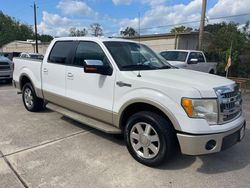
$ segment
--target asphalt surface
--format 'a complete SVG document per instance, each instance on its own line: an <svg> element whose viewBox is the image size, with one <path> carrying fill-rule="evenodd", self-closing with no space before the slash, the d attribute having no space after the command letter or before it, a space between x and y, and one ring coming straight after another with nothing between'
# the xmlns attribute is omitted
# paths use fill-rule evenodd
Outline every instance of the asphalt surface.
<svg viewBox="0 0 250 188"><path fill-rule="evenodd" d="M28 187L108 187L216 187L240 187L242 188L250 186L250 125L247 123L246 135L244 140L231 148L220 153L198 157L192 156L186 156L178 154L168 163L156 168L149 168L135 161L127 151L126 147L123 140L103 133L71 120L57 113L48 110L38 113L31 113L26 111L22 103L21 96L16 94L16 90L9 85L0 82L0 188L13 187L17 188ZM244 109L248 122L250 121L250 92L243 95L244 101Z"/></svg>

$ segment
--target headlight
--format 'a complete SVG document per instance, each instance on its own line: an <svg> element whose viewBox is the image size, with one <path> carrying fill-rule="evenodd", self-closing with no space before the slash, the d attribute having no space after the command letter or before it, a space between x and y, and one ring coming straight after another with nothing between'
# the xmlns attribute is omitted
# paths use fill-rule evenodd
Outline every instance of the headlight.
<svg viewBox="0 0 250 188"><path fill-rule="evenodd" d="M182 106L186 112L189 117L194 118L202 118L207 120L207 121L210 125L215 124L217 124L218 118L218 109L217 100L215 99L195 99L183 98L181 102Z"/></svg>

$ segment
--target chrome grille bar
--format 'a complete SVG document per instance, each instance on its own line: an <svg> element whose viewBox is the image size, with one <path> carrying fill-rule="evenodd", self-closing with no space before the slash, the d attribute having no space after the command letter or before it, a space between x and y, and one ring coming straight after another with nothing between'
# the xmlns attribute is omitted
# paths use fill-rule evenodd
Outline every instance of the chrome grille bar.
<svg viewBox="0 0 250 188"><path fill-rule="evenodd" d="M219 107L219 116L218 123L221 124L229 122L235 119L241 114L242 106L242 101L238 86L235 84L233 85L216 88L215 87L215 91L218 97Z"/></svg>

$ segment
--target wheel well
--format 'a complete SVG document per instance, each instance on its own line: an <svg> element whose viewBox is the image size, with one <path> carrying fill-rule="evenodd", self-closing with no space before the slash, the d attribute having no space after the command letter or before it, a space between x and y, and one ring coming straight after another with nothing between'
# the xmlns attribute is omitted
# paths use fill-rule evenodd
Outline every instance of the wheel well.
<svg viewBox="0 0 250 188"><path fill-rule="evenodd" d="M212 68L209 72L210 74L214 74L215 72Z"/></svg>
<svg viewBox="0 0 250 188"><path fill-rule="evenodd" d="M125 108L125 109L122 113L120 121L120 128L123 130L127 121L130 116L138 112L143 111L148 111L158 113L156 114L160 115L166 119L172 124L172 123L166 114L161 111L161 110L154 106L146 103L134 103Z"/></svg>
<svg viewBox="0 0 250 188"><path fill-rule="evenodd" d="M30 79L26 76L25 75L21 77L20 82L20 88L22 91L23 86L27 83L31 83Z"/></svg>

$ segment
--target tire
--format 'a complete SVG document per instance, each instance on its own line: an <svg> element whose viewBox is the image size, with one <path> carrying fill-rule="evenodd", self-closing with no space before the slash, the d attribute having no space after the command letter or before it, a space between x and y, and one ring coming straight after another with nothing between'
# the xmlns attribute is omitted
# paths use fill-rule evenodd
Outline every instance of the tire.
<svg viewBox="0 0 250 188"><path fill-rule="evenodd" d="M175 153L177 142L176 135L175 131L170 122L161 116L153 112L146 111L142 111L135 114L130 117L127 123L124 131L124 135L128 151L132 155L134 159L143 164L149 166L157 166L170 159L171 155Z"/></svg>
<svg viewBox="0 0 250 188"><path fill-rule="evenodd" d="M31 112L37 112L42 110L43 108L43 100L37 97L34 89L31 83L27 83L23 86L22 91L22 95L23 103L26 109Z"/></svg>
<svg viewBox="0 0 250 188"><path fill-rule="evenodd" d="M215 74L214 71L215 70L210 70L209 74Z"/></svg>

